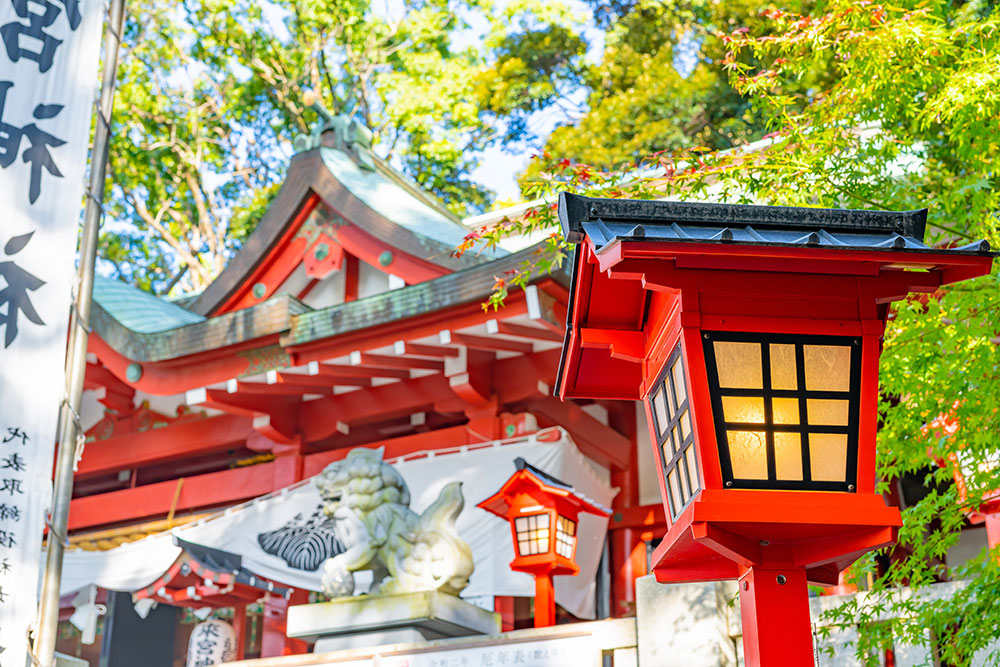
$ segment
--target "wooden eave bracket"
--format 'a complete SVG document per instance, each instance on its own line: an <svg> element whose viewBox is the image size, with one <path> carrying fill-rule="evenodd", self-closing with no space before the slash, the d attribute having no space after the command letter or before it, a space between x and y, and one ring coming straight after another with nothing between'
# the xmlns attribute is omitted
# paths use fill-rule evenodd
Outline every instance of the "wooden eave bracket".
<svg viewBox="0 0 1000 667"><path fill-rule="evenodd" d="M585 349L608 349L612 358L640 363L646 359L645 335L643 331L591 328L579 328L580 346Z"/></svg>
<svg viewBox="0 0 1000 667"><path fill-rule="evenodd" d="M222 390L201 388L186 392L186 401L188 405L202 405L232 414L251 418L253 429L272 442L285 445L294 445L300 441L299 430L299 397L232 393Z"/></svg>

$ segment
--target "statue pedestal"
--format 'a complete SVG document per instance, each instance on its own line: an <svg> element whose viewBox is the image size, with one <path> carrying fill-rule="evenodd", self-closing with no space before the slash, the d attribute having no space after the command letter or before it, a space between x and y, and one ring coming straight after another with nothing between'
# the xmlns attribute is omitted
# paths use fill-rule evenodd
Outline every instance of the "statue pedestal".
<svg viewBox="0 0 1000 667"><path fill-rule="evenodd" d="M314 652L318 653L398 643L417 643L430 640L481 634L499 634L501 627L500 616L464 601L453 595L433 591L405 594L344 597L327 602L289 607L287 625L287 635L316 644Z"/></svg>

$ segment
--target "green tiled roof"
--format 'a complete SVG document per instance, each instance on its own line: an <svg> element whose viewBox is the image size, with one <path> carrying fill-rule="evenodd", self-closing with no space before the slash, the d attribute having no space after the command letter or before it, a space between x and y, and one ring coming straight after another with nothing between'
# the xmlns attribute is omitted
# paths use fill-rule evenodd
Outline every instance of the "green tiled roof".
<svg viewBox="0 0 1000 667"><path fill-rule="evenodd" d="M94 299L105 311L126 328L138 333L156 333L179 327L204 321L204 317L122 282L97 276L94 285Z"/></svg>
<svg viewBox="0 0 1000 667"><path fill-rule="evenodd" d="M414 233L442 244L450 250L461 243L469 232L460 222L439 211L378 170L372 171L363 170L346 153L334 148L325 147L320 149L324 163L337 180L352 194L384 217ZM491 259L508 254L502 250L490 250L482 253L483 260Z"/></svg>

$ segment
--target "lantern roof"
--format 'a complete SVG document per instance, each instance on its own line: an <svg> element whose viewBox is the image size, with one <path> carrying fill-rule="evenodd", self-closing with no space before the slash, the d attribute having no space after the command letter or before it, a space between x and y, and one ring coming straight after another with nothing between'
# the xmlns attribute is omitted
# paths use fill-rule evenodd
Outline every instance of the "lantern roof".
<svg viewBox="0 0 1000 667"><path fill-rule="evenodd" d="M668 311L679 306L680 291L687 293L689 318L697 311L705 322L736 316L761 317L766 309L772 316L789 317L789 308L801 319L830 317L834 310L820 304L831 298L843 307L839 314L855 323L863 306L869 314L866 319L886 321L888 304L913 292L933 292L942 286L988 273L995 254L985 239L959 247L931 247L924 242L927 209L901 212L595 198L561 192L558 215L566 239L579 245L573 261L565 345L556 383L556 395L563 398L639 399L645 392L644 374L655 374L662 360L656 330ZM859 292L858 282L849 276L860 278L867 287ZM759 293L762 289L770 290L768 298ZM783 301L770 298L787 294Z"/></svg>
<svg viewBox="0 0 1000 667"><path fill-rule="evenodd" d="M589 238L598 254L617 240L780 246L801 246L890 251L942 252L941 248L933 248L924 243L927 209L904 212L664 201L592 198L563 192L560 196L559 217L566 240L577 243ZM949 253L982 254L991 250L988 241L980 240L960 247L948 249Z"/></svg>
<svg viewBox="0 0 1000 667"><path fill-rule="evenodd" d="M519 494L537 491L564 499L581 512L609 516L611 511L588 497L576 491L574 487L554 477L525 461L521 456L514 460L516 471L494 495L480 502L477 506L506 520L511 506L510 501Z"/></svg>
<svg viewBox="0 0 1000 667"><path fill-rule="evenodd" d="M170 604L207 606L222 608L256 600L264 593L289 598L293 589L259 577L245 568L240 555L192 543L174 536L173 542L184 550L170 568L156 581L134 593L134 599L151 598Z"/></svg>

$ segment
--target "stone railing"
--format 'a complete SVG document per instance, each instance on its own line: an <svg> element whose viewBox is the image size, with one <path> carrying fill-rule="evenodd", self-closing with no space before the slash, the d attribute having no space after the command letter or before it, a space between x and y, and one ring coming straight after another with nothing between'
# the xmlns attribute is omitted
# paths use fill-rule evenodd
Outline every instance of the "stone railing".
<svg viewBox="0 0 1000 667"><path fill-rule="evenodd" d="M249 660L227 663L225 667L513 667L529 664L544 667L637 667L635 618L626 618L561 625L546 628L519 630L496 635L443 639L411 644L394 644L324 653Z"/></svg>
<svg viewBox="0 0 1000 667"><path fill-rule="evenodd" d="M637 581L637 647L640 667L670 667L674 665L685 667L739 667L743 665L742 632L736 582L662 585L649 576ZM884 609L870 620L875 622L892 620L891 606L886 598L869 593L860 593L855 595L815 597L810 599L817 667L858 667L865 664L856 657L854 643L858 635L856 627L839 627L824 614L857 597L862 607ZM924 645L896 645L892 647L895 659L894 667L912 667L936 665L930 650L930 631ZM929 586L916 594L918 602L951 597L962 583L944 583ZM973 666L989 664L988 653L1000 649L1000 641L989 647L972 661ZM896 594L902 598L914 598L914 592L901 588ZM884 664L883 658L874 664Z"/></svg>

